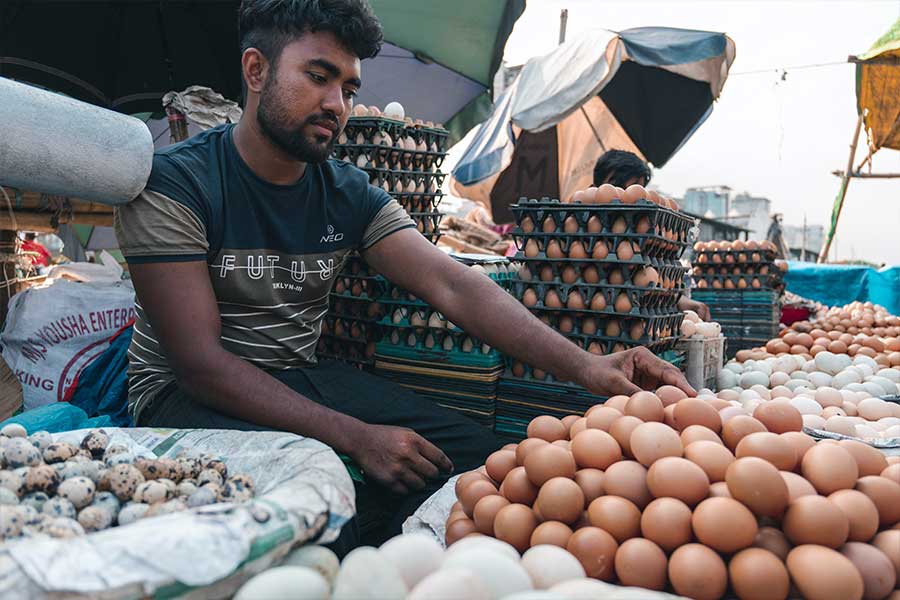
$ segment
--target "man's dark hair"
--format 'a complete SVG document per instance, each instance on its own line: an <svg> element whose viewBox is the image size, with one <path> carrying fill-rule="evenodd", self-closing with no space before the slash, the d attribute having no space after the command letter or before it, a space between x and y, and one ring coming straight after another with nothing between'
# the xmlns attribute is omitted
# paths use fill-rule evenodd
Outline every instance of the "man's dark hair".
<svg viewBox="0 0 900 600"><path fill-rule="evenodd" d="M372 58L380 51L383 39L383 31L380 23L366 0L242 0L239 13L239 34L242 53L250 47L256 48L275 66L283 49L287 44L305 33L325 31L334 34L343 45L361 59Z"/></svg>
<svg viewBox="0 0 900 600"><path fill-rule="evenodd" d="M651 172L648 165L632 152L617 150L610 150L599 157L594 168L593 182L596 187L606 182L618 187L625 187L625 183L635 178L643 181L642 185L646 186L649 182L651 177Z"/></svg>

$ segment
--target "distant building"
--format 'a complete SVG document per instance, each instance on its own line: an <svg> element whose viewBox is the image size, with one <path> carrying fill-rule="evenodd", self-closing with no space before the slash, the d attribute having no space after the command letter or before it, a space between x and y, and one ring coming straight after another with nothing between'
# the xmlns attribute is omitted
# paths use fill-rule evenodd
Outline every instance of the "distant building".
<svg viewBox="0 0 900 600"><path fill-rule="evenodd" d="M724 217L728 214L731 188L724 186L706 186L688 188L685 193L682 204L682 208L691 214L713 219Z"/></svg>
<svg viewBox="0 0 900 600"><path fill-rule="evenodd" d="M807 225L805 233L805 246L804 243L804 227L792 225L782 225L783 235L791 253L791 258L795 260L801 260L802 255L806 261L813 262L817 260L824 240L825 233L823 225ZM805 247L806 252L804 257L802 251Z"/></svg>
<svg viewBox="0 0 900 600"><path fill-rule="evenodd" d="M751 239L758 240L766 239L771 219L771 202L768 198L752 196L745 192L734 196L731 200L728 221L733 224L749 230Z"/></svg>

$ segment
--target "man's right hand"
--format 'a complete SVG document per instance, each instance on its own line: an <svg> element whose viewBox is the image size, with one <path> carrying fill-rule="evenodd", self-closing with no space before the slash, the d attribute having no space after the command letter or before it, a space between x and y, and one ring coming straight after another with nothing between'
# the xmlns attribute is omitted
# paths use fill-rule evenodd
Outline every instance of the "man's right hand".
<svg viewBox="0 0 900 600"><path fill-rule="evenodd" d="M428 479L436 478L441 472L451 473L454 465L441 450L411 429L400 427L377 425L365 425L362 429L357 449L352 456L359 464L367 477L399 494L407 494L424 488Z"/></svg>

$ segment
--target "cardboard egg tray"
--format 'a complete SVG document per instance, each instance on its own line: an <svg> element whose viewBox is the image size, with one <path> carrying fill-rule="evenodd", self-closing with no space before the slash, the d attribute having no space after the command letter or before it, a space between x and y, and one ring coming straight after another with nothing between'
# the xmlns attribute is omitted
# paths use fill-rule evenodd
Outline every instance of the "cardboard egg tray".
<svg viewBox="0 0 900 600"><path fill-rule="evenodd" d="M511 281L510 287L512 295L522 302L527 289L533 290L538 300L532 307L526 303L526 307L579 314L606 316L616 313L614 306L621 294L626 294L632 307L630 311L618 314L625 315L652 315L677 312L675 308L682 293L682 289L644 288L628 285L588 284L583 283L567 284L554 282L524 281L519 279ZM555 291L563 306L548 306L546 302L549 291ZM600 310L590 309L597 295L602 295L605 306ZM580 295L583 308L579 308L577 304L571 304L571 295L574 291Z"/></svg>
<svg viewBox="0 0 900 600"><path fill-rule="evenodd" d="M639 290L664 290L672 292L682 292L685 286L684 280L685 268L679 264L666 264L656 260L654 264L645 264L638 262L605 262L586 260L566 260L526 259L517 255L516 259L526 265L526 269L519 272L519 278L530 282L556 285L615 286L627 286ZM637 274L646 267L653 267L659 275L660 285L643 287L632 284ZM622 275L623 284L614 284L609 282L610 275L618 270ZM592 283L585 280L587 273L600 280Z"/></svg>

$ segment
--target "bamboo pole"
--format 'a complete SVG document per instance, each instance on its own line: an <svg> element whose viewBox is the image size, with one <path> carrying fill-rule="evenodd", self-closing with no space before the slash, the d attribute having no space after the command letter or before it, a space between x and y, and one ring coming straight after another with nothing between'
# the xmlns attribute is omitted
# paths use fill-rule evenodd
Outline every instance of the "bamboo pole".
<svg viewBox="0 0 900 600"><path fill-rule="evenodd" d="M851 172L848 178L855 179L891 179L900 178L900 173L863 173L856 171L858 172ZM845 175L845 171L835 170L831 174L843 178Z"/></svg>
<svg viewBox="0 0 900 600"><path fill-rule="evenodd" d="M15 216L16 221L14 225L7 212L0 212L0 230L8 230L31 231L43 233L51 233L56 231L61 224L80 224L98 226L113 226L113 213L63 213L58 216L58 222L55 226L52 220L54 214L16 211Z"/></svg>
<svg viewBox="0 0 900 600"><path fill-rule="evenodd" d="M852 141L849 154L847 166L841 179L841 184L838 195L835 201L832 213L831 226L818 257L818 263L826 263L831 244L835 235L840 215L846 195L854 160L858 142L864 119L867 111L864 109L859 115Z"/></svg>

